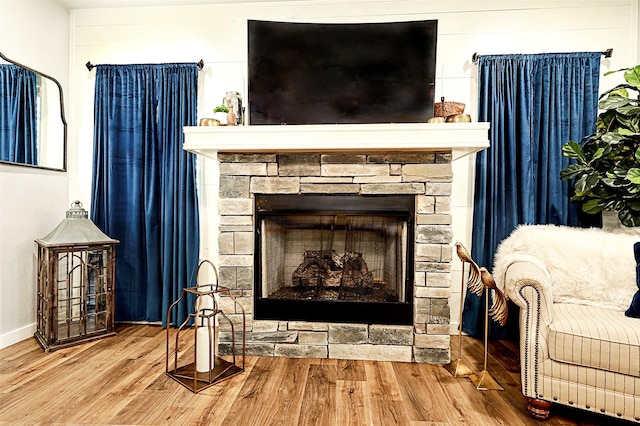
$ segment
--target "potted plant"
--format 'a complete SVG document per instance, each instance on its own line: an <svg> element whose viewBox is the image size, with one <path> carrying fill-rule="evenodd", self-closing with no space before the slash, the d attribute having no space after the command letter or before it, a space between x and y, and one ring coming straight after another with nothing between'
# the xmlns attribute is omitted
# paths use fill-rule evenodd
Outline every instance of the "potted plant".
<svg viewBox="0 0 640 426"><path fill-rule="evenodd" d="M574 194L571 199L580 203L584 212L594 214L607 211L616 212L621 223L628 227L640 226L640 64L636 66L606 73L605 75L623 71L625 82L601 94L598 106L601 111L597 118L595 132L585 137L580 143L571 140L562 147L562 152L565 157L576 161L560 171L560 179L565 180L575 179Z"/></svg>
<svg viewBox="0 0 640 426"><path fill-rule="evenodd" d="M229 111L228 107L224 105L219 105L214 108L213 113L215 119L219 121L221 125L227 125L227 115Z"/></svg>

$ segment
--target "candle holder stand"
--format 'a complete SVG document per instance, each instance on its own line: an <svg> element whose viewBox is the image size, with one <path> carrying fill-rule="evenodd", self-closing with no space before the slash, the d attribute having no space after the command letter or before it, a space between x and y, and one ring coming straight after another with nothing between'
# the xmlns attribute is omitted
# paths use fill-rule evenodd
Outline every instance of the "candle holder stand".
<svg viewBox="0 0 640 426"><path fill-rule="evenodd" d="M216 273L216 283L196 286L183 289L181 295L169 308L167 315L166 354L166 374L195 394L219 382L234 376L245 370L246 321L244 309L230 293L228 288L217 285L217 271ZM188 299L188 295L196 296L192 311L174 333L169 326L172 312L182 299ZM239 313L242 320L241 343L237 345L234 321L220 308L220 301L222 297L230 299L235 313ZM221 321L231 333L231 353L223 358L218 355L218 337ZM205 260L198 269L205 263L214 266Z"/></svg>

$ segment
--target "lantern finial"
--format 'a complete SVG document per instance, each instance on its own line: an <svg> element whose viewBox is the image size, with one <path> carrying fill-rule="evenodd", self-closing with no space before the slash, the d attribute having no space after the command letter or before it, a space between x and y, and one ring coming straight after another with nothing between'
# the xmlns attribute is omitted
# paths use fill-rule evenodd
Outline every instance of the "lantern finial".
<svg viewBox="0 0 640 426"><path fill-rule="evenodd" d="M66 213L66 218L68 219L72 219L76 218L81 219L87 219L88 217L88 211L82 208L82 204L79 200L75 200L70 206L72 207Z"/></svg>

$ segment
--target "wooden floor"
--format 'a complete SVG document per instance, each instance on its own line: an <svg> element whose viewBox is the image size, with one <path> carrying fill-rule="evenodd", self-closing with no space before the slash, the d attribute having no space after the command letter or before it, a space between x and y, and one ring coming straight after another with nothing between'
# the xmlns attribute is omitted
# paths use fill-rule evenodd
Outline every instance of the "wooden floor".
<svg viewBox="0 0 640 426"><path fill-rule="evenodd" d="M519 369L515 342L495 341L490 344L489 370L506 391L477 391L466 378L455 378L440 365L322 359L295 359L276 357L247 357L244 372L195 395L165 374L165 330L151 326L128 325L119 327L117 336L45 354L33 338L0 350L0 424L221 425L507 425L622 425L626 422L554 406L551 419L538 423L526 414L525 401L519 390ZM482 340L463 338L463 356L477 371L482 369L483 349ZM457 357L457 338L452 340L452 358Z"/></svg>

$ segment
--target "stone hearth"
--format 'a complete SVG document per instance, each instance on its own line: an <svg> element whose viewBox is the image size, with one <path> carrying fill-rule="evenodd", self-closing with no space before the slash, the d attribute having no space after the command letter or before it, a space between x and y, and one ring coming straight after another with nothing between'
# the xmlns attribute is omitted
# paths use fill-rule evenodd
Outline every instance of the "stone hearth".
<svg viewBox="0 0 640 426"><path fill-rule="evenodd" d="M221 284L231 289L247 313L247 355L384 360L442 363L449 362L450 319L448 299L451 292L452 229L451 194L453 179L451 160L462 154L478 151L488 146L486 122L441 125L419 124L295 126L256 126L217 128L185 128L185 149L203 155L218 157L220 181L218 206L219 224L219 253L218 266ZM254 194L333 194L367 196L394 194L412 194L416 201L415 234L414 240L413 325L405 325L263 320L253 319ZM229 330L222 330L220 351L224 352L230 339ZM231 311L233 305L222 302L223 310L240 322L240 313Z"/></svg>

